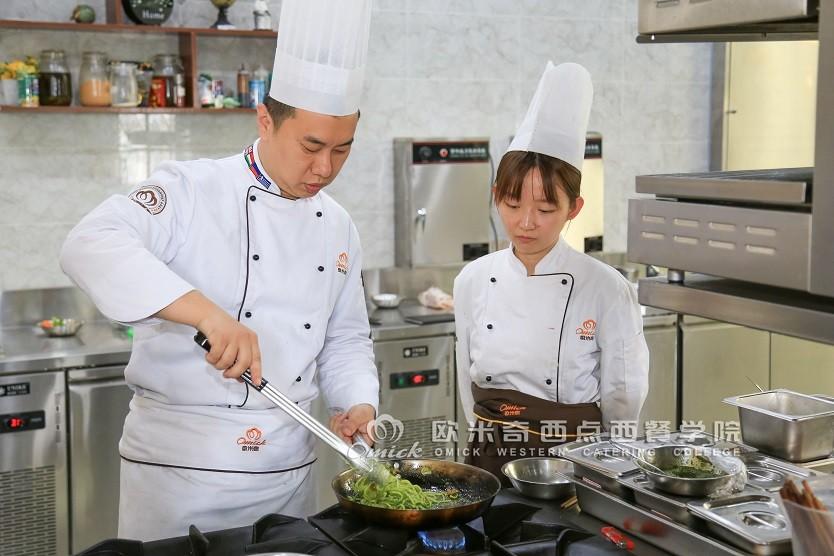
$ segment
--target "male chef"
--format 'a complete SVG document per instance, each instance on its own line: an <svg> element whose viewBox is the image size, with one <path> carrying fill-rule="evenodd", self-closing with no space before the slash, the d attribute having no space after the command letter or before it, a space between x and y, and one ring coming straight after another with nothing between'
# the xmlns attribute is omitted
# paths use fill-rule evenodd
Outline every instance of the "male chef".
<svg viewBox="0 0 834 556"><path fill-rule="evenodd" d="M314 437L259 393L237 379L248 367L256 384L263 377L307 411L321 388L330 407L344 408L330 426L345 439L366 431L378 405L378 385L360 274L362 262L358 233L346 211L322 190L337 177L349 154L357 125L370 22L371 0L283 0L269 99L257 107L258 141L226 159L163 163L128 196L114 195L92 211L70 233L61 251L60 265L108 318L135 326L133 350L125 375L134 392L119 448L122 456L119 536L144 541L186 534L190 523L205 531L249 524L270 511L303 517L310 513ZM212 347L207 356L192 339L196 329L206 335Z"/></svg>

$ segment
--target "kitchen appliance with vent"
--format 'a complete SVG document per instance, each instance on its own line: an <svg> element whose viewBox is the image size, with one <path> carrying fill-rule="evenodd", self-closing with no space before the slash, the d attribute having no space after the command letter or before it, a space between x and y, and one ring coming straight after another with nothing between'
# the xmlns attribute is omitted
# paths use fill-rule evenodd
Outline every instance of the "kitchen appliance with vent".
<svg viewBox="0 0 834 556"><path fill-rule="evenodd" d="M69 553L67 480L68 476L64 388L64 373L59 371L0 376L0 522L2 526L0 549L1 554L49 555Z"/></svg>
<svg viewBox="0 0 834 556"><path fill-rule="evenodd" d="M637 176L637 193L653 194L655 198L632 199L629 203L628 255L630 261L670 268L667 277L640 280L639 299L642 304L812 340L834 344L834 168L834 19L834 0L775 0L763 3L752 0L640 0L638 43L818 40L813 167L645 176Z"/></svg>

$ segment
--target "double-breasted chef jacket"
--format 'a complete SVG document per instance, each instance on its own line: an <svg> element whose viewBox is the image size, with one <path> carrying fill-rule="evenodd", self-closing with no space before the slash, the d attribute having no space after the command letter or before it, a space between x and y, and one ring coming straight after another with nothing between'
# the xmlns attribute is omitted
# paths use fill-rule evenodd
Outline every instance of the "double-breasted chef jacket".
<svg viewBox="0 0 834 556"><path fill-rule="evenodd" d="M562 238L537 265L533 275L528 276L525 266L514 254L511 247L482 257L468 264L456 279L454 286L459 392L468 422L474 422L472 383L480 388L519 392L543 400L565 404L600 403L603 428L609 428L613 421L636 421L648 390L649 356L642 329L642 317L635 290L615 269L571 248ZM510 411L507 420L514 420Z"/></svg>
<svg viewBox="0 0 834 556"><path fill-rule="evenodd" d="M361 402L378 406L378 383L360 274L362 262L358 233L346 211L325 193L293 201L281 196L278 186L263 172L256 143L242 153L222 159L164 163L128 196L114 195L91 212L70 233L61 252L61 266L108 318L136 326L132 354L124 376L135 393L120 444L120 454L128 461L188 469L251 473L275 473L299 468L314 462L312 436L258 392L235 380L227 379L205 361L205 352L193 342L194 328L149 317L191 290L198 290L258 334L264 378L308 411L320 387L331 407L349 408Z"/></svg>

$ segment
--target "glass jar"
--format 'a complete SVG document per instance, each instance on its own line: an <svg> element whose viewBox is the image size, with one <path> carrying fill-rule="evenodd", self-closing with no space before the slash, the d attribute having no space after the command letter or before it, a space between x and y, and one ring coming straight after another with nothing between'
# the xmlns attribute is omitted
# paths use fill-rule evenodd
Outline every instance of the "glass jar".
<svg viewBox="0 0 834 556"><path fill-rule="evenodd" d="M65 59L65 54L63 50L45 50L40 53L39 76L39 101L41 106L69 106L72 101L71 77Z"/></svg>
<svg viewBox="0 0 834 556"><path fill-rule="evenodd" d="M82 56L82 63L80 71L80 103L84 106L110 106L111 102L111 86L108 74L106 54L99 52L84 52Z"/></svg>
<svg viewBox="0 0 834 556"><path fill-rule="evenodd" d="M112 107L137 107L140 101L138 90L136 75L136 64L128 62L112 62L110 66L110 80Z"/></svg>
<svg viewBox="0 0 834 556"><path fill-rule="evenodd" d="M152 64L145 62L140 62L136 72L137 77L138 91L140 99L140 107L150 107L150 100L151 86L153 74L153 68Z"/></svg>
<svg viewBox="0 0 834 556"><path fill-rule="evenodd" d="M153 64L154 70L151 85L150 105L156 107L185 107L186 94L185 75L179 56L167 54L155 55Z"/></svg>

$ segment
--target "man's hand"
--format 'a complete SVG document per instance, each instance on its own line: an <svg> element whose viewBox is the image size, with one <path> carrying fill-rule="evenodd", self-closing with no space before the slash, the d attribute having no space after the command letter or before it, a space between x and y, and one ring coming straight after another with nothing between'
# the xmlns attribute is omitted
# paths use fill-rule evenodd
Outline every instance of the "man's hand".
<svg viewBox="0 0 834 556"><path fill-rule="evenodd" d="M358 432L371 447L374 441L371 432L372 422L375 417L375 409L369 404L359 404L352 407L345 413L340 413L331 417L329 425L332 431L348 444L352 444L352 439Z"/></svg>
<svg viewBox="0 0 834 556"><path fill-rule="evenodd" d="M197 329L206 336L212 347L205 357L207 362L219 370L224 371L223 376L227 378L239 378L246 369L250 369L253 382L259 386L261 379L261 356L256 333L240 323L230 315L196 290L192 290L158 312L155 316L170 321L189 325Z"/></svg>
<svg viewBox="0 0 834 556"><path fill-rule="evenodd" d="M206 317L198 323L197 329L205 335L212 347L206 356L206 361L217 369L224 371L223 376L227 378L238 378L249 368L254 384L259 385L261 381L261 358L257 334L221 310Z"/></svg>

